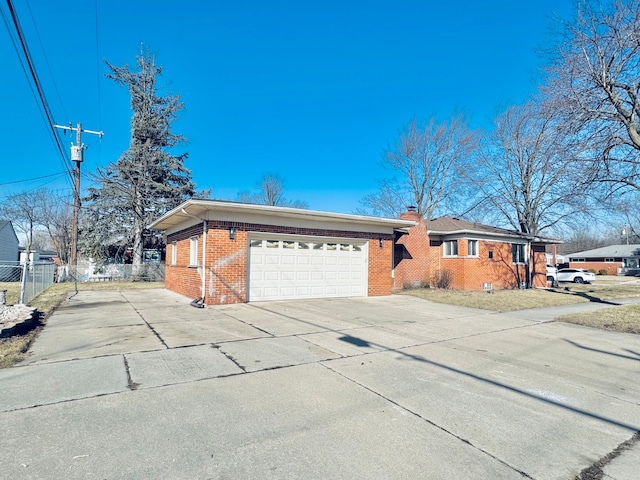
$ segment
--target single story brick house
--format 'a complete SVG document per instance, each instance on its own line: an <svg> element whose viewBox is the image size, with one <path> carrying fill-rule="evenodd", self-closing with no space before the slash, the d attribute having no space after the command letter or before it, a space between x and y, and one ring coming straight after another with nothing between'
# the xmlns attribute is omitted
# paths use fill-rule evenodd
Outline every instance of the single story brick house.
<svg viewBox="0 0 640 480"><path fill-rule="evenodd" d="M576 268L593 269L598 273L602 270L606 270L608 275L626 274L629 270L634 271L640 269L640 244L633 244L629 245L612 245L590 250L575 253L564 256L569 259L570 268Z"/></svg>
<svg viewBox="0 0 640 480"><path fill-rule="evenodd" d="M410 207L409 211L402 214L399 218L416 222L416 226L408 228L408 234L397 232L394 259L394 284L396 288L426 284L434 286L443 276L448 278L449 288L465 290L500 289L509 289L547 286L545 246L549 244L556 244L560 241L526 234L519 232L443 216L426 222Z"/></svg>
<svg viewBox="0 0 640 480"><path fill-rule="evenodd" d="M167 246L165 278L165 287L206 304L224 304L254 301L307 298L388 295L392 293L394 239L398 232L416 225L413 220L382 218L204 199L190 199L153 222L148 228L164 231Z"/></svg>

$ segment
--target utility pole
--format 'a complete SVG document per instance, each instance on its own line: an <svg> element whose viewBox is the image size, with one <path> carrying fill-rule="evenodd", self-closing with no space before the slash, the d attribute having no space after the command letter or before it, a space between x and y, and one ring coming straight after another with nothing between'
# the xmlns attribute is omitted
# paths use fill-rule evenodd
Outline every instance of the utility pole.
<svg viewBox="0 0 640 480"><path fill-rule="evenodd" d="M104 134L102 131L82 130L82 123L78 123L76 128L72 127L70 122L69 126L54 125L57 128L63 129L65 134L67 130L76 132L76 145L71 145L71 160L75 163L74 176L74 206L73 210L71 248L69 265L75 269L77 265L78 233L78 229L80 206L80 165L83 160L83 152L87 147L82 144L82 133L84 132L98 135L101 139Z"/></svg>

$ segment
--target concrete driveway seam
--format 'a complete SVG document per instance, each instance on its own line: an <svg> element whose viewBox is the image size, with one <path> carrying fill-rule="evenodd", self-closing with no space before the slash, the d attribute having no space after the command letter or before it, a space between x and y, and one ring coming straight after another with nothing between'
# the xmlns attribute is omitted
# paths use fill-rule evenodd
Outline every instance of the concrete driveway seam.
<svg viewBox="0 0 640 480"><path fill-rule="evenodd" d="M324 361L319 363L333 373L338 375L350 382L404 411L426 423L440 430L446 434L466 444L490 458L519 474L525 479L536 480L525 472L510 464L504 460L478 446L473 444L470 440L461 437L450 431L444 427L427 418L394 400L362 384L338 371L333 369Z"/></svg>
<svg viewBox="0 0 640 480"><path fill-rule="evenodd" d="M129 300L122 292L120 292L121 296L125 301L136 313L142 320L146 325L158 339L165 348L169 348L168 347L164 340L158 333L155 329L144 317L140 312Z"/></svg>

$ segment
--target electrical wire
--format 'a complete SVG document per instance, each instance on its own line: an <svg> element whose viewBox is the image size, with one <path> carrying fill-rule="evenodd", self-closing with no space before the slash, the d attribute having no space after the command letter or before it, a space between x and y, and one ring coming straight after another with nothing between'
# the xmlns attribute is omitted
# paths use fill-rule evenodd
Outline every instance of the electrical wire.
<svg viewBox="0 0 640 480"><path fill-rule="evenodd" d="M13 181L10 182L0 183L0 186L12 185L13 184L24 183L41 179L53 177L58 177L66 174L66 172L58 172L58 173L41 176L28 179Z"/></svg>
<svg viewBox="0 0 640 480"><path fill-rule="evenodd" d="M7 4L25 59L27 63L29 72L37 90L38 98L46 116L46 123L48 124L50 134L52 135L58 150L62 164L67 172L72 185L73 183L73 175L63 148L56 131L52 113L47 102L43 89L35 69L34 63L32 59L15 9L12 0L7 0ZM12 35L10 35L17 54L18 48ZM24 71L25 69L22 56L18 54ZM7 23L3 12L3 17ZM29 76L26 71L25 75ZM10 30L7 24L7 28Z"/></svg>
<svg viewBox="0 0 640 480"><path fill-rule="evenodd" d="M100 84L100 68L99 49L98 8L98 0L94 0L95 20L95 32L96 54L96 76L97 82L98 102L98 115L99 131L103 131L102 128L102 112L101 108L102 100Z"/></svg>
<svg viewBox="0 0 640 480"><path fill-rule="evenodd" d="M45 49L40 36L30 5L28 1L25 2L27 6L35 32L37 38L48 70L55 91L63 113L65 118L69 118L63 103L61 97L59 90L55 81L55 78L48 60Z"/></svg>

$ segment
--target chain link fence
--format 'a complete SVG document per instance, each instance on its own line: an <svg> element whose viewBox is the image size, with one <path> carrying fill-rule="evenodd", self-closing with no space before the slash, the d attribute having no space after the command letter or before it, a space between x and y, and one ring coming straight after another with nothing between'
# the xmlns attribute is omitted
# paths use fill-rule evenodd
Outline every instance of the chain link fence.
<svg viewBox="0 0 640 480"><path fill-rule="evenodd" d="M51 262L28 262L24 264L17 262L2 262L0 265L0 290L7 292L15 293L19 292L13 303L29 304L34 298L45 290L50 285L55 281L57 266Z"/></svg>
<svg viewBox="0 0 640 480"><path fill-rule="evenodd" d="M108 264L98 267L88 262L83 263L79 262L78 266L74 268L67 266L59 267L58 272L58 281L63 282L67 281L88 282L134 281L144 281L155 282L164 280L165 268L165 264L145 264L136 266L129 264Z"/></svg>

